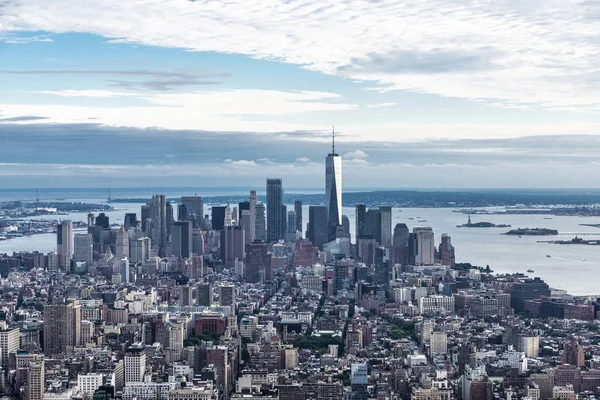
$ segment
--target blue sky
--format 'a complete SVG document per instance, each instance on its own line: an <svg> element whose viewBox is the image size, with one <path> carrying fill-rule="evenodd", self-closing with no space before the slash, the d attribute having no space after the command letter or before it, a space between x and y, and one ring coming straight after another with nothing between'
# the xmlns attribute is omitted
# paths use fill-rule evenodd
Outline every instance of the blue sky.
<svg viewBox="0 0 600 400"><path fill-rule="evenodd" d="M336 125L338 149L344 156L344 183L347 188L574 187L597 187L599 138L600 66L598 12L592 3L578 0L494 0L345 1L339 0L124 1L6 0L0 5L0 141L3 151L0 161L0 185L5 187L208 186L263 185L266 176L281 176L290 188L314 187L324 180L323 159L328 150L331 127Z"/></svg>

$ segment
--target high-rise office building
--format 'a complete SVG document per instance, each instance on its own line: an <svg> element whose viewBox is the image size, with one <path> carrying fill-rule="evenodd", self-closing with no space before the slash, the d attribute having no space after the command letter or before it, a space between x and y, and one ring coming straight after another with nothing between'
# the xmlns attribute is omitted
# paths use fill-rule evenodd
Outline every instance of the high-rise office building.
<svg viewBox="0 0 600 400"><path fill-rule="evenodd" d="M232 312L235 312L236 298L236 288L234 284L227 282L219 285L219 305L224 306L229 306L232 308Z"/></svg>
<svg viewBox="0 0 600 400"><path fill-rule="evenodd" d="M455 251L454 247L451 242L451 238L447 233L442 234L441 242L439 248L439 259L441 265L453 267L455 264Z"/></svg>
<svg viewBox="0 0 600 400"><path fill-rule="evenodd" d="M250 194L249 209L250 221L249 236L250 234L249 241L251 244L256 238L256 213L257 197L256 190L251 190Z"/></svg>
<svg viewBox="0 0 600 400"><path fill-rule="evenodd" d="M326 206L309 206L309 220L307 233L307 237L312 243L315 246L322 250L324 245L328 240L327 210Z"/></svg>
<svg viewBox="0 0 600 400"><path fill-rule="evenodd" d="M252 242L251 237L251 229L250 225L251 225L250 211L248 210L243 210L240 218L239 225L243 228L244 232L246 246Z"/></svg>
<svg viewBox="0 0 600 400"><path fill-rule="evenodd" d="M435 250L434 233L432 228L426 227L413 227L413 232L416 236L416 241L417 249L416 253L415 262L418 265L435 265Z"/></svg>
<svg viewBox="0 0 600 400"><path fill-rule="evenodd" d="M194 221L198 225L194 225L194 227L201 227L201 223L203 219L204 215L204 201L203 197L199 196L182 196L180 200L180 205L183 205L185 207L186 217L185 219Z"/></svg>
<svg viewBox="0 0 600 400"><path fill-rule="evenodd" d="M43 359L30 362L28 369L27 378L27 400L43 400L45 391L45 364Z"/></svg>
<svg viewBox="0 0 600 400"><path fill-rule="evenodd" d="M197 284L196 293L197 306L207 306L207 307L212 305L213 293L213 286L207 282Z"/></svg>
<svg viewBox="0 0 600 400"><path fill-rule="evenodd" d="M86 262L89 267L93 262L93 235L86 233L81 234L74 234L74 254L73 258L75 262Z"/></svg>
<svg viewBox="0 0 600 400"><path fill-rule="evenodd" d="M70 266L70 263L73 256L73 247L72 243L73 237L73 229L71 221L63 221L57 225L57 253L60 259L61 268L66 269Z"/></svg>
<svg viewBox="0 0 600 400"><path fill-rule="evenodd" d="M95 220L95 225L104 229L110 229L110 221L108 215L107 217L105 213L99 213Z"/></svg>
<svg viewBox="0 0 600 400"><path fill-rule="evenodd" d="M246 210L250 211L250 202L248 201L243 201L238 203L238 210L237 208L238 213L235 217L238 222L238 225L241 219L243 211Z"/></svg>
<svg viewBox="0 0 600 400"><path fill-rule="evenodd" d="M333 132L332 152L326 156L326 183L325 181L326 193L325 204L327 208L328 218L327 217L328 235L328 240L333 240L338 226L342 225L342 157L335 152L335 132Z"/></svg>
<svg viewBox="0 0 600 400"><path fill-rule="evenodd" d="M74 300L70 300L64 303L48 304L44 306L44 353L47 357L51 357L66 354L67 348L75 346L80 344L81 330L80 331L81 311L80 306L75 304Z"/></svg>
<svg viewBox="0 0 600 400"><path fill-rule="evenodd" d="M286 236L286 241L289 242L295 243L298 238L299 238L298 234L296 221L296 212L293 210L287 212Z"/></svg>
<svg viewBox="0 0 600 400"><path fill-rule="evenodd" d="M130 257L131 261L135 263L142 263L150 258L151 250L151 239L147 237L143 237L135 240L131 242L131 246Z"/></svg>
<svg viewBox="0 0 600 400"><path fill-rule="evenodd" d="M392 244L392 207L388 206L382 206L378 208L381 215L381 245L388 246Z"/></svg>
<svg viewBox="0 0 600 400"><path fill-rule="evenodd" d="M138 227L138 223L136 213L127 213L125 214L124 223L125 229L128 230L131 228L136 228Z"/></svg>
<svg viewBox="0 0 600 400"><path fill-rule="evenodd" d="M355 208L355 240L357 251L357 256L358 254L359 244L359 240L364 237L365 233L366 206L363 204L357 204Z"/></svg>
<svg viewBox="0 0 600 400"><path fill-rule="evenodd" d="M284 192L282 182L282 180L277 178L268 178L266 183L267 199L267 242L275 242L284 238L284 219L286 218L283 214L283 200Z"/></svg>
<svg viewBox="0 0 600 400"><path fill-rule="evenodd" d="M267 238L266 233L266 212L265 207L263 203L257 203L255 207L255 235L254 239L260 241L266 241Z"/></svg>
<svg viewBox="0 0 600 400"><path fill-rule="evenodd" d="M250 244L247 248L246 255L246 259L244 275L244 280L251 283L257 283L262 281L260 280L268 280L272 279L271 264L271 253L268 252L268 244L264 242L256 242Z"/></svg>
<svg viewBox="0 0 600 400"><path fill-rule="evenodd" d="M391 256L393 264L407 265L409 256L409 240L410 234L409 229L405 223L399 223L395 225L392 242L392 252Z"/></svg>
<svg viewBox="0 0 600 400"><path fill-rule="evenodd" d="M221 233L220 248L221 246L221 260L224 266L231 269L235 268L235 261L237 260L242 261L245 257L245 233L243 227L239 226L225 226Z"/></svg>
<svg viewBox="0 0 600 400"><path fill-rule="evenodd" d="M177 207L177 220L179 221L183 221L188 220L188 214L187 207L185 204L179 203Z"/></svg>
<svg viewBox="0 0 600 400"><path fill-rule="evenodd" d="M159 255L164 255L164 251L168 240L168 231L167 226L168 220L166 195L154 195L150 204L151 237L153 245L159 249Z"/></svg>
<svg viewBox="0 0 600 400"><path fill-rule="evenodd" d="M364 237L373 238L377 243L381 244L381 214L378 209L374 208L366 210L365 218Z"/></svg>
<svg viewBox="0 0 600 400"><path fill-rule="evenodd" d="M303 218L302 200L296 200L294 203L294 209L296 216L296 231L300 232L302 236L304 235Z"/></svg>
<svg viewBox="0 0 600 400"><path fill-rule="evenodd" d="M233 214L229 204L226 206L225 213L224 226L226 227L234 225L233 224Z"/></svg>
<svg viewBox="0 0 600 400"><path fill-rule="evenodd" d="M189 258L193 248L193 234L192 221L187 220L185 221L177 221L171 229L172 230L171 237L171 250L173 255L177 257Z"/></svg>
<svg viewBox="0 0 600 400"><path fill-rule="evenodd" d="M511 306L517 313L525 311L525 301L535 299L545 296L551 296L551 291L547 283L537 277L533 279L526 279L520 282L513 284L511 291Z"/></svg>
<svg viewBox="0 0 600 400"><path fill-rule="evenodd" d="M129 283L130 281L129 260L127 258L123 258L119 260L119 268L121 280L121 283L124 284Z"/></svg>
<svg viewBox="0 0 600 400"><path fill-rule="evenodd" d="M143 382L146 369L146 359L145 346L141 343L136 343L126 349L124 360L124 380L125 384L132 382Z"/></svg>
<svg viewBox="0 0 600 400"><path fill-rule="evenodd" d="M116 242L115 246L116 252L115 257L116 255L117 259L129 258L129 236L123 225L122 225L117 233L116 238Z"/></svg>
<svg viewBox="0 0 600 400"><path fill-rule="evenodd" d="M212 229L215 230L222 230L225 225L226 211L227 207L223 206L213 206L211 209L211 215Z"/></svg>
<svg viewBox="0 0 600 400"><path fill-rule="evenodd" d="M13 328L3 327L5 328L0 330L0 364L2 368L8 369L9 365L10 355L17 353L20 347L20 328Z"/></svg>
<svg viewBox="0 0 600 400"><path fill-rule="evenodd" d="M146 204L141 206L141 227L143 232L149 237L151 237L151 208L150 204Z"/></svg>

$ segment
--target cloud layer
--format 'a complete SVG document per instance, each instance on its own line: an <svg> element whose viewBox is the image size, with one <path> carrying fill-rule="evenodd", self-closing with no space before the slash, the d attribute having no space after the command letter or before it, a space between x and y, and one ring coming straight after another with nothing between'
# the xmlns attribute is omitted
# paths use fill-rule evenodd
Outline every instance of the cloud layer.
<svg viewBox="0 0 600 400"><path fill-rule="evenodd" d="M595 77L600 71L600 48L598 38L598 22L600 14L593 2L582 0L463 0L380 0L376 1L314 0L281 1L273 0L233 0L226 2L208 1L151 0L140 2L113 0L98 1L44 0L5 0L0 15L0 35L10 38L13 32L86 32L104 36L116 43L132 43L192 50L242 54L257 58L297 64L308 69L370 82L379 90L408 90L469 99L488 99L501 106L540 106L551 109L597 110L600 102L600 85Z"/></svg>

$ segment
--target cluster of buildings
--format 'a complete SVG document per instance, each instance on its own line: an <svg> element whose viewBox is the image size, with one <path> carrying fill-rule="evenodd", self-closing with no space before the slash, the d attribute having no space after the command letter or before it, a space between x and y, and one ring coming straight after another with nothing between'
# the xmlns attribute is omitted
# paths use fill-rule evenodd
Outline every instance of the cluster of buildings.
<svg viewBox="0 0 600 400"><path fill-rule="evenodd" d="M447 234L436 241L432 228L392 224L393 209L383 206L372 208L357 204L354 233L342 211L341 157L333 149L326 159L326 205L309 206L307 223L300 201L289 207L284 204L282 179L266 179L266 204L259 202L255 191L237 205L213 205L208 213L202 197L190 196L171 204L163 195L156 195L136 213L125 214L124 224L115 229L105 214L89 215L85 230L74 232L72 223L64 220L57 228L57 251L47 254L32 252L0 256L0 397L31 400L225 400L229 399L328 400L418 400L567 399L600 397L600 300L552 290L543 280L512 276L494 276L487 270L455 266L455 250Z"/></svg>

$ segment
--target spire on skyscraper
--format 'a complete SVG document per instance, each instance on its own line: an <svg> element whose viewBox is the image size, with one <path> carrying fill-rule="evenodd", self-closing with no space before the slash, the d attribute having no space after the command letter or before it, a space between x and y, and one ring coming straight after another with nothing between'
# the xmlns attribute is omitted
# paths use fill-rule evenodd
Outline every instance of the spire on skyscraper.
<svg viewBox="0 0 600 400"><path fill-rule="evenodd" d="M332 154L335 155L335 128L333 125L332 132Z"/></svg>

